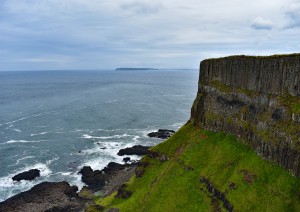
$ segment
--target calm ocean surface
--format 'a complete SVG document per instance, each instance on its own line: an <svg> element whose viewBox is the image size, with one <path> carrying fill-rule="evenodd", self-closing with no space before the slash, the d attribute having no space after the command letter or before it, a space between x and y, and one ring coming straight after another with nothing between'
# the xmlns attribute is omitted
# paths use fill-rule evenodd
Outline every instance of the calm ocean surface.
<svg viewBox="0 0 300 212"><path fill-rule="evenodd" d="M154 145L162 141L158 139L148 138L146 134L159 128L164 128L176 130L188 120L192 103L196 95L198 76L198 70L164 70L162 71L44 71L0 72L0 159L1 163L0 174L0 202L43 181L60 181L65 180L74 185L83 186L77 173L83 165L88 165L95 169L101 169L111 161L122 163L122 157L117 156L118 149L138 144L147 145ZM32 182L12 182L11 177L18 173L34 168L41 169L41 176Z"/></svg>

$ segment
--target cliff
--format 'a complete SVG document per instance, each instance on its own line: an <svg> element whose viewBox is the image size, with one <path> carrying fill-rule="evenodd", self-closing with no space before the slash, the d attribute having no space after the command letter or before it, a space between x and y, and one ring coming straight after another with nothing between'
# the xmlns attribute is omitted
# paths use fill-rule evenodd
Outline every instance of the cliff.
<svg viewBox="0 0 300 212"><path fill-rule="evenodd" d="M201 126L202 128L214 131L222 131L233 134L248 144L262 157L268 160L276 163L288 170L293 174L300 177L300 54L292 54L290 55L277 55L266 57L240 56L233 56L216 59L210 59L202 61L200 65L200 72L197 96L192 107L191 116L190 121L196 126Z"/></svg>

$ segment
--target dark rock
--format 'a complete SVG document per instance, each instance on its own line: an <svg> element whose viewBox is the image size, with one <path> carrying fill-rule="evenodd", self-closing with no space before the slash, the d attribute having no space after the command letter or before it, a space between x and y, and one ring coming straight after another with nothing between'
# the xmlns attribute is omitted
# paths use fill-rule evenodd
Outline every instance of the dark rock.
<svg viewBox="0 0 300 212"><path fill-rule="evenodd" d="M31 170L23 172L18 174L11 178L15 181L26 180L34 180L35 178L40 176L40 170L36 169L31 169Z"/></svg>
<svg viewBox="0 0 300 212"><path fill-rule="evenodd" d="M283 109L281 109L277 108L277 110L276 108L272 114L272 119L276 121L283 119L284 115L284 113Z"/></svg>
<svg viewBox="0 0 300 212"><path fill-rule="evenodd" d="M232 183L229 184L229 188L232 190L235 190L237 188L236 184L232 182Z"/></svg>
<svg viewBox="0 0 300 212"><path fill-rule="evenodd" d="M126 163L127 163L131 160L130 157L126 157L122 159L124 160L123 161Z"/></svg>
<svg viewBox="0 0 300 212"><path fill-rule="evenodd" d="M113 169L118 169L122 168L123 165L115 162L110 162L107 166L107 168L111 169L115 170Z"/></svg>
<svg viewBox="0 0 300 212"><path fill-rule="evenodd" d="M137 145L135 146L127 148L123 149L122 149L117 153L119 156L128 155L137 155L141 156L147 154L148 149L152 147L147 146Z"/></svg>
<svg viewBox="0 0 300 212"><path fill-rule="evenodd" d="M94 196L93 194L93 190L88 188L89 187L84 186L80 191L79 193L78 191L78 196L80 199L87 200L92 200Z"/></svg>
<svg viewBox="0 0 300 212"><path fill-rule="evenodd" d="M104 210L104 206L100 205L95 205L94 208L95 206L96 210L100 211Z"/></svg>
<svg viewBox="0 0 300 212"><path fill-rule="evenodd" d="M227 199L224 193L221 192L221 191L214 187L212 183L208 179L203 176L201 176L200 179L200 183L202 183L206 185L206 189L211 193L214 198L216 198L222 202L223 202L224 209L225 207L228 211L232 212L233 211L233 207L229 201Z"/></svg>
<svg viewBox="0 0 300 212"><path fill-rule="evenodd" d="M151 164L148 162L138 162L137 168L135 170L136 177L139 178L143 176L145 171L145 168Z"/></svg>
<svg viewBox="0 0 300 212"><path fill-rule="evenodd" d="M83 175L82 176L81 178L83 182L89 186L91 188L100 188L104 186L105 185L105 181L106 177L105 176L102 172L98 170L94 171L89 166L85 166L78 172Z"/></svg>
<svg viewBox="0 0 300 212"><path fill-rule="evenodd" d="M118 191L115 197L116 198L128 199L132 194L132 192L127 190L126 191L126 186L124 183L118 190Z"/></svg>
<svg viewBox="0 0 300 212"><path fill-rule="evenodd" d="M94 191L100 190L104 188L104 187L116 174L126 170L131 167L136 167L136 163L124 164L124 165L113 162L110 162L106 167L101 170L92 170L91 167L87 166L83 167L79 172L79 174L82 174L81 180L86 184L88 185L88 188L93 190ZM124 175L126 175L125 172Z"/></svg>
<svg viewBox="0 0 300 212"><path fill-rule="evenodd" d="M77 194L76 191L78 190L76 186L71 186L66 182L44 182L35 186L31 189L10 198L5 201L0 203L0 211L8 211L10 212L25 211L69 211L73 212L82 210L84 206L84 202L77 198Z"/></svg>
<svg viewBox="0 0 300 212"><path fill-rule="evenodd" d="M162 162L168 161L169 159L166 155L150 150L149 150L147 154L147 156L153 159L158 160Z"/></svg>
<svg viewBox="0 0 300 212"><path fill-rule="evenodd" d="M157 138L166 139L172 136L175 132L176 131L164 129L160 129L156 132L152 132L146 135L150 136L148 137L153 137Z"/></svg>

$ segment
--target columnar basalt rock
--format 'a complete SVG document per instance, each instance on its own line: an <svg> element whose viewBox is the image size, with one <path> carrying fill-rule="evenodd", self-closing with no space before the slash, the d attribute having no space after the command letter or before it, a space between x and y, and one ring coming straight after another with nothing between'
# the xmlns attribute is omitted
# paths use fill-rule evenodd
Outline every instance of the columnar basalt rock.
<svg viewBox="0 0 300 212"><path fill-rule="evenodd" d="M251 145L254 150L265 159L272 161L287 169L296 176L300 176L300 54L292 54L290 55L277 55L266 57L240 56L233 56L216 59L210 59L202 61L200 65L200 72L198 89L198 93L192 108L190 121L195 125L213 131L223 131L234 134L243 141Z"/></svg>

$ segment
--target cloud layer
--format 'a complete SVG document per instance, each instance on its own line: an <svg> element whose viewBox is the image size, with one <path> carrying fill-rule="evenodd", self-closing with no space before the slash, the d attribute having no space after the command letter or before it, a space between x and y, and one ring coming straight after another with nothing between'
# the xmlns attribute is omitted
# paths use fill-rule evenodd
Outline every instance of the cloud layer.
<svg viewBox="0 0 300 212"><path fill-rule="evenodd" d="M233 54L250 54L254 55L280 53L299 52L300 44L300 6L297 0L270 0L245 2L234 0L223 1L219 0L206 1L202 0L166 0L162 1L154 0L114 0L110 1L88 0L42 0L0 0L0 52L1 70L83 69L112 69L116 67L126 67L130 66L168 68L197 68L200 61L205 58L223 56Z"/></svg>

